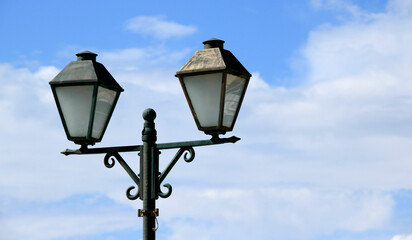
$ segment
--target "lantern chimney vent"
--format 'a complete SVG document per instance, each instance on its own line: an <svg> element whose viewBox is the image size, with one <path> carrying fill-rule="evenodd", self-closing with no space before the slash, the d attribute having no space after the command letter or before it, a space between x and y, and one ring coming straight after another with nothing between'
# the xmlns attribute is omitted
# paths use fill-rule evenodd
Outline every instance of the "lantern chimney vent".
<svg viewBox="0 0 412 240"><path fill-rule="evenodd" d="M76 54L77 57L77 61L88 60L92 60L94 63L96 60L96 58L98 54L88 51L84 51Z"/></svg>
<svg viewBox="0 0 412 240"><path fill-rule="evenodd" d="M223 49L223 46L225 41L219 39L213 38L208 40L207 40L203 42L204 46L204 49L214 48L218 48Z"/></svg>

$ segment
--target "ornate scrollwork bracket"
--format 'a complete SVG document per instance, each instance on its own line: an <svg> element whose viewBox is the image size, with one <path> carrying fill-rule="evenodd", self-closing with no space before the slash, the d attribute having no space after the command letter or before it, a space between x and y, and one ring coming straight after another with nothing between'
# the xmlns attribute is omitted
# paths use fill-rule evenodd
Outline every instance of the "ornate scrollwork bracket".
<svg viewBox="0 0 412 240"><path fill-rule="evenodd" d="M207 140L190 141L182 142L161 143L155 145L154 149L158 150L175 149L179 149L169 164L161 174L155 177L158 177L155 182L155 191L157 195L163 198L166 198L170 196L172 192L172 187L169 183L162 186L168 189L164 192L160 189L163 181L174 166L181 157L187 162L193 161L195 157L194 147L230 143L234 143L241 139L234 136L227 138L220 138L214 135L211 139ZM74 154L78 155L89 154L105 154L104 163L106 167L111 168L115 165L115 160L117 160L137 185L137 190L135 194L131 193L136 187L131 185L126 192L127 199L134 200L140 197L140 195L143 190L139 189L140 183L140 179L133 171L119 154L122 152L141 152L144 146L140 145L136 145L112 147L94 148L89 148L85 145L80 148L75 150L67 149L60 153L66 155L70 155Z"/></svg>
<svg viewBox="0 0 412 240"><path fill-rule="evenodd" d="M136 188L135 186L130 186L126 191L126 195L128 199L132 200L136 200L139 196L139 190L138 188L140 181L139 177L137 176L125 161L120 155L118 152L111 152L107 153L104 159L104 163L107 168L112 168L115 164L115 160L112 158L115 158L125 170L136 184L137 186L137 192L134 194L131 193L132 190Z"/></svg>
<svg viewBox="0 0 412 240"><path fill-rule="evenodd" d="M195 152L193 148L194 147L187 146L189 147L181 147L175 155L169 164L161 174L158 181L158 188L157 186L158 192L158 196L162 197L163 198L167 198L171 195L172 191L172 187L170 184L166 184L162 185L168 190L166 192L162 192L160 187L163 181L174 166L183 154L183 157L184 161L188 162L188 163L193 161L195 157Z"/></svg>

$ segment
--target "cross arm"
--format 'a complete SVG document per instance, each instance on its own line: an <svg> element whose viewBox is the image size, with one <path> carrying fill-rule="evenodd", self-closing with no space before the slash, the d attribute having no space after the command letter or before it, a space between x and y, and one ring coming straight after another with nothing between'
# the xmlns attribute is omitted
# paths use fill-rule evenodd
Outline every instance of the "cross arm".
<svg viewBox="0 0 412 240"><path fill-rule="evenodd" d="M119 146L115 147L91 148L86 145L82 145L81 148L75 150L69 149L60 152L65 155L70 155L77 154L75 155L90 154L101 154L127 152L140 152L142 148L142 145ZM234 143L241 139L234 136L227 138L220 138L215 136L208 140L185 141L181 142L164 143L156 144L156 148L160 150L163 149L169 149L187 147L196 147L201 146L221 144L228 143Z"/></svg>

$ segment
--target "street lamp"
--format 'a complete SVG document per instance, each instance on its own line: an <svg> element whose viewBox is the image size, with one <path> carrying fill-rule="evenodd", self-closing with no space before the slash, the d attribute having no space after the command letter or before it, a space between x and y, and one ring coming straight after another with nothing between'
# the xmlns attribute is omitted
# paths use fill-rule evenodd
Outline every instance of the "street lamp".
<svg viewBox="0 0 412 240"><path fill-rule="evenodd" d="M105 154L104 163L106 167L111 168L115 165L115 159L123 167L138 187L132 186L127 189L126 194L128 199L133 200L140 198L143 202L143 208L138 210L138 216L143 218L143 240L155 240L156 222L159 211L156 207L156 201L159 197L166 198L172 194L172 185L162 184L168 190L162 191L161 186L163 181L176 163L182 157L187 162L191 162L195 156L194 147L237 142L240 138L233 136L225 139L218 136L232 130L236 120L251 75L229 51L223 49L224 40L212 39L204 42L205 49L197 51L189 60L176 74L179 79L198 128L208 134L213 135L210 140L189 141L185 142L156 143L157 135L154 121L157 113L152 109L147 109L143 112L144 126L142 133L142 145L137 145L97 148L87 147L101 141L120 94L123 90L102 64L96 62L97 54L87 51L77 54L77 61L70 62L50 83L59 113L68 139L82 146L76 150L67 149L61 153L66 155L77 154ZM120 152L140 152L140 165L139 174L135 173L121 156ZM159 158L160 150L179 149L164 171L159 172Z"/></svg>
<svg viewBox="0 0 412 240"><path fill-rule="evenodd" d="M214 38L203 42L204 48L196 52L176 74L179 79L198 129L214 136L225 133L233 129L251 75L234 56L230 51L223 49L224 41Z"/></svg>
<svg viewBox="0 0 412 240"><path fill-rule="evenodd" d="M77 61L73 61L68 64L50 83L63 125L68 139L82 145L94 145L94 143L101 141L120 94L123 90L104 66L96 61L97 54L87 51L85 51L77 54Z"/></svg>

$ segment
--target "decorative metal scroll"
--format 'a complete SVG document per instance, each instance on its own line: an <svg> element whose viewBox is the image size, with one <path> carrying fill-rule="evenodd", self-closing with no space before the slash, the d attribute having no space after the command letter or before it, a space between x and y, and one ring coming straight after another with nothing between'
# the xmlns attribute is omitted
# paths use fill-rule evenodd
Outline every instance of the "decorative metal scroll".
<svg viewBox="0 0 412 240"><path fill-rule="evenodd" d="M189 162L193 161L195 157L195 152L193 147L212 145L236 142L241 139L234 136L227 138L219 138L218 136L214 136L209 140L204 140L180 142L163 143L155 145L155 149L159 150L166 149L174 149L179 148L179 149L169 164L155 181L156 194L156 198L159 196L163 198L166 198L170 196L172 192L172 187L169 183L162 186L167 189L164 193L161 189L161 185L163 181L182 155L185 162ZM112 168L115 164L115 160L117 160L130 176L137 186L130 186L126 191L127 198L131 200L135 200L140 197L141 193L139 189L140 183L140 179L119 154L119 152L141 152L143 145L136 145L112 147L94 148L89 149L88 146L84 145L79 149L75 150L67 149L61 153L65 155L69 155L76 154L80 155L85 154L94 154L105 153L104 163L107 168ZM137 187L136 194L131 192Z"/></svg>
<svg viewBox="0 0 412 240"><path fill-rule="evenodd" d="M112 168L115 164L115 160L112 158L115 158L125 170L136 184L138 187L139 185L140 180L139 178L133 171L120 155L116 152L110 152L108 153L107 153L104 159L104 163L107 168ZM139 190L137 186L137 190L135 194L131 194L132 190L136 188L135 186L130 186L126 191L126 195L128 199L132 200L136 200L139 196Z"/></svg>
<svg viewBox="0 0 412 240"><path fill-rule="evenodd" d="M158 188L157 186L158 192L158 196L162 197L163 198L167 198L171 195L172 191L172 186L169 184L164 184L163 187L167 188L167 192L162 192L161 187L162 182L166 177L171 170L183 154L184 154L183 159L188 163L193 161L195 157L195 152L193 148L194 147L188 146L186 147L181 147L175 155L174 157L169 164L161 174L158 181Z"/></svg>

